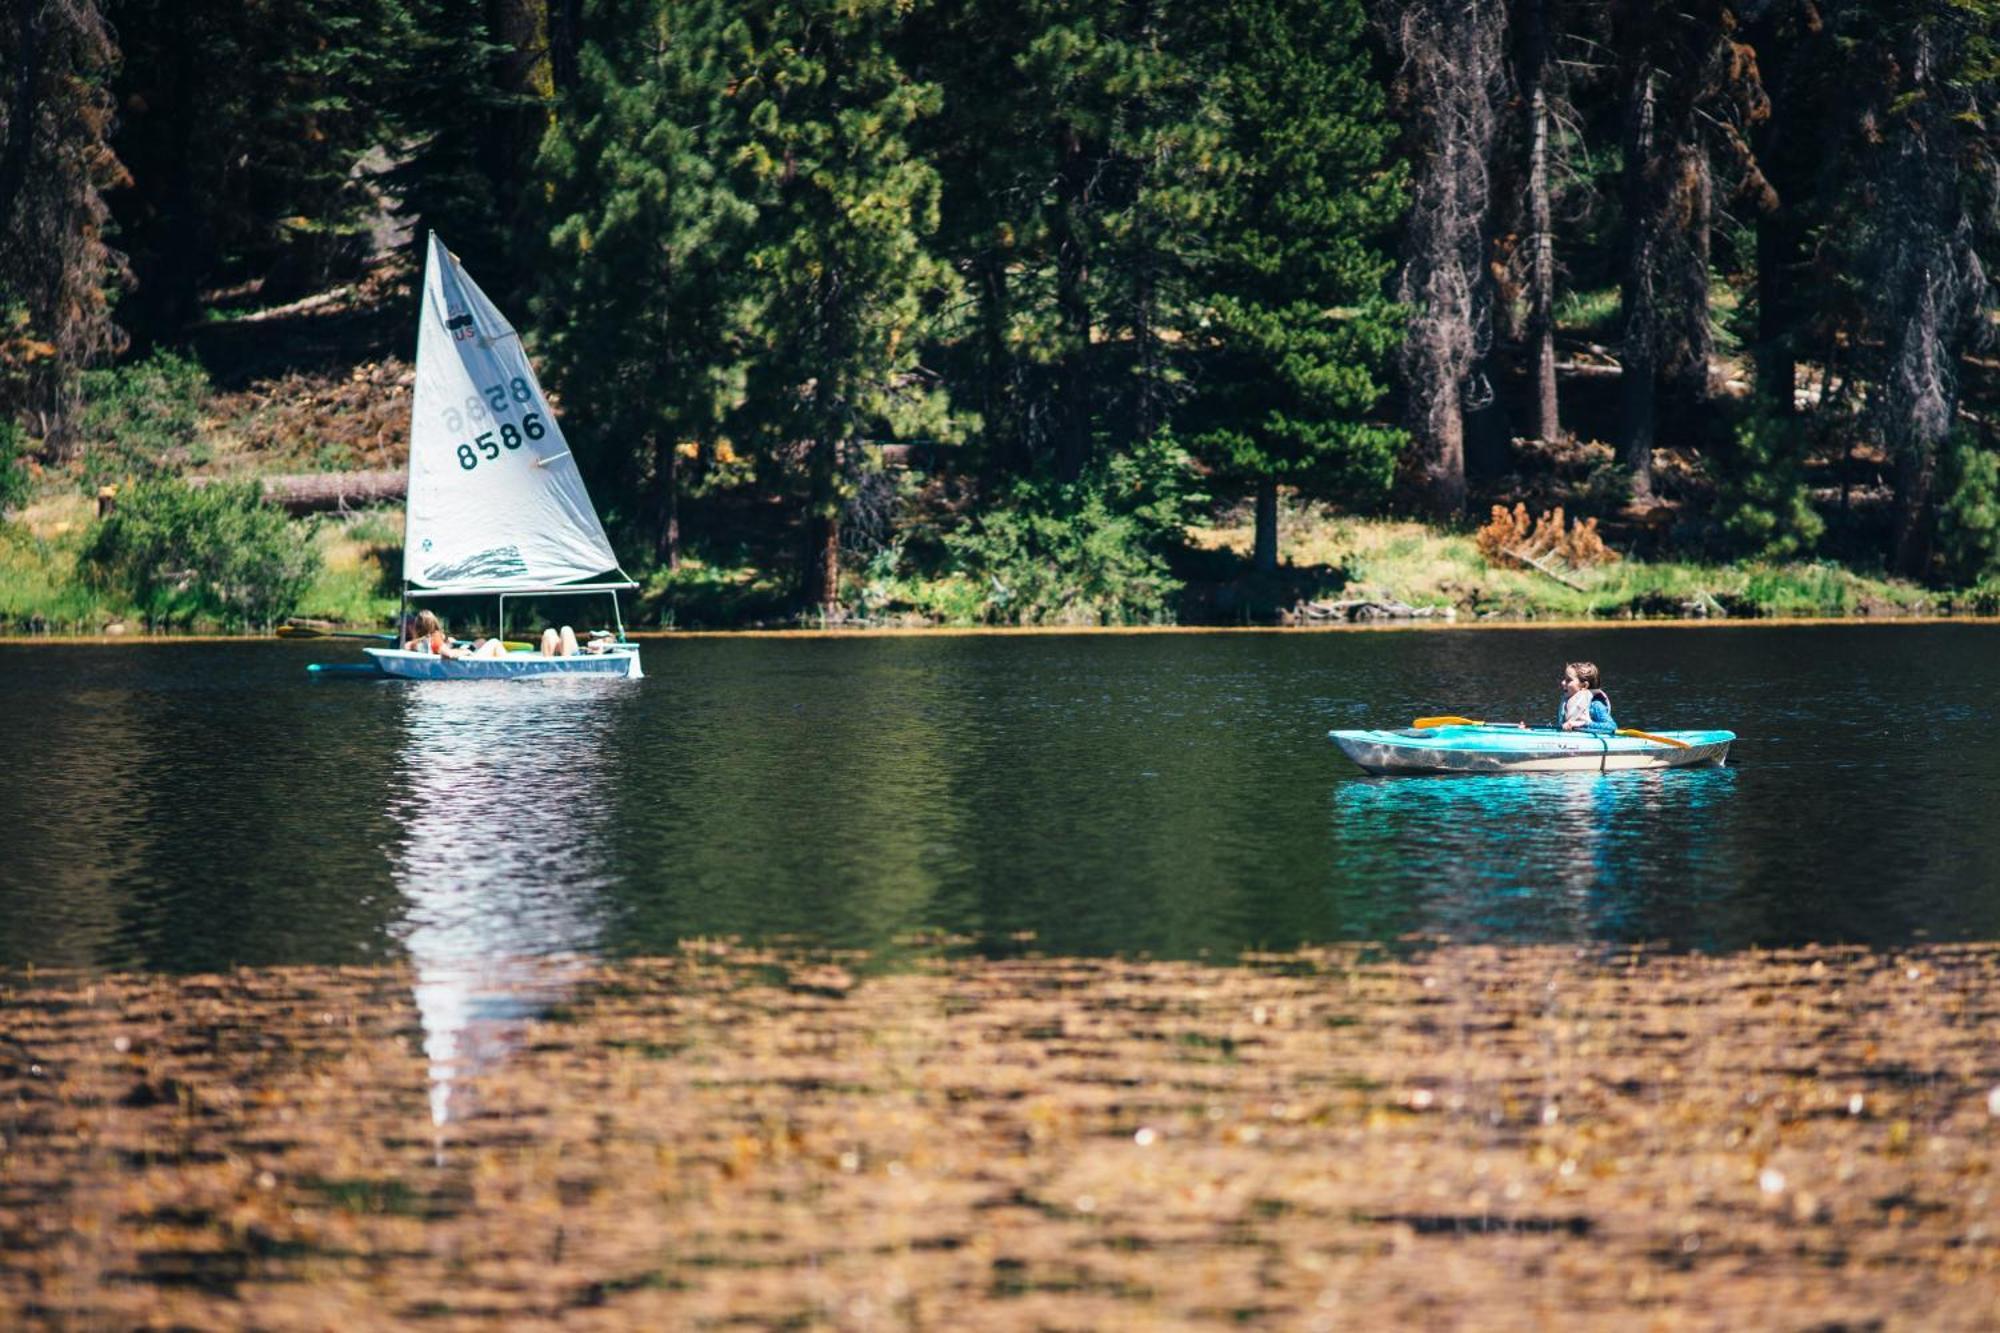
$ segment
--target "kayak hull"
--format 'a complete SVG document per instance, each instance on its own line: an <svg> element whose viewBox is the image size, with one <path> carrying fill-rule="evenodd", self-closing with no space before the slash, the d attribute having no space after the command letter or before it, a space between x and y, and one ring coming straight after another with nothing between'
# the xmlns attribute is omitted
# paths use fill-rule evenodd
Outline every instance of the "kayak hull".
<svg viewBox="0 0 2000 1333"><path fill-rule="evenodd" d="M1451 726L1400 730L1335 730L1328 737L1355 763L1370 774L1494 774L1552 772L1607 772L1724 765L1734 734L1728 731L1666 731L1652 734L1682 743L1677 745L1631 736L1606 736L1549 730L1524 731L1512 728Z"/></svg>
<svg viewBox="0 0 2000 1333"><path fill-rule="evenodd" d="M494 658L465 657L449 658L397 649L364 648L381 674L401 679L422 680L477 680L520 679L582 675L642 678L638 646L634 644L621 644L604 653L545 658L538 652L517 652Z"/></svg>

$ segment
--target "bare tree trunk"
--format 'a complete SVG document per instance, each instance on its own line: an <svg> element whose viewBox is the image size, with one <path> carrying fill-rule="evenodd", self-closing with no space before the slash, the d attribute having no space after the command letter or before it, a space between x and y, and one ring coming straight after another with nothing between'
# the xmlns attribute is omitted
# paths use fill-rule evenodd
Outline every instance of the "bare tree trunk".
<svg viewBox="0 0 2000 1333"><path fill-rule="evenodd" d="M13 0L13 27L17 48L8 59L10 80L4 119L0 119L0 234L10 227L16 201L24 183L35 137L35 90L39 81L43 22L40 0Z"/></svg>
<svg viewBox="0 0 2000 1333"><path fill-rule="evenodd" d="M812 447L805 569L805 600L807 605L825 611L830 611L839 605L840 510L837 484L837 443L832 437L821 437Z"/></svg>
<svg viewBox="0 0 2000 1333"><path fill-rule="evenodd" d="M582 0L548 0L548 39L551 74L555 90L559 93L573 90L579 82L579 55L583 39L582 30L583 25Z"/></svg>
<svg viewBox="0 0 2000 1333"><path fill-rule="evenodd" d="M1990 290L1961 183L1964 125L1977 119L1970 94L1937 75L1938 50L1932 31L1918 27L1901 53L1909 84L1897 91L1910 107L1885 151L1878 182L1882 270L1874 286L1887 336L1887 366L1880 398L1884 438L1896 459L1895 566L1906 575L1920 578L1929 572L1937 457L1957 421L1959 358Z"/></svg>
<svg viewBox="0 0 2000 1333"><path fill-rule="evenodd" d="M0 99L0 287L25 308L29 338L53 349L28 363L25 373L0 386L0 417L29 412L39 417L44 449L58 461L68 459L76 443L68 423L78 400L79 372L93 360L124 346L124 336L111 319L108 292L126 271L123 258L103 241L109 216L102 194L126 178L109 142L115 117L107 82L117 55L96 0L9 0L0 11L0 69L6 80Z"/></svg>
<svg viewBox="0 0 2000 1333"><path fill-rule="evenodd" d="M1671 186L1674 195L1670 215L1683 221L1662 258L1666 260L1674 283L1671 306L1674 334L1670 356L1662 368L1681 405L1700 406L1711 398L1715 347L1714 326L1709 311L1713 186L1707 155L1699 139L1683 139L1673 144Z"/></svg>
<svg viewBox="0 0 2000 1333"><path fill-rule="evenodd" d="M1535 386L1535 432L1545 443L1561 436L1554 336L1554 271L1551 205L1548 172L1548 113L1545 84L1548 54L1545 0L1529 0L1525 8L1528 25L1526 71L1530 124L1529 201L1531 255L1528 334L1533 350Z"/></svg>
<svg viewBox="0 0 2000 1333"><path fill-rule="evenodd" d="M1630 473L1634 502L1651 500L1651 457L1655 439L1657 408L1657 298L1655 284L1660 218L1652 197L1655 144L1656 72L1645 68L1633 84L1627 111L1625 182L1629 244L1622 295L1624 340L1621 356L1621 461Z"/></svg>
<svg viewBox="0 0 2000 1333"><path fill-rule="evenodd" d="M1443 515L1454 517L1464 513L1467 496L1465 464L1465 420L1460 386L1455 382L1440 387L1434 434L1426 477L1435 508Z"/></svg>
<svg viewBox="0 0 2000 1333"><path fill-rule="evenodd" d="M1275 573L1278 566L1278 518L1277 487L1275 478L1267 475L1258 479L1255 500L1255 522L1253 548L1253 569L1260 573Z"/></svg>
<svg viewBox="0 0 2000 1333"><path fill-rule="evenodd" d="M645 450L653 459L653 507L655 514L655 531L654 548L655 558L671 571L680 569L679 485L678 447L670 442L662 451L655 439L648 437Z"/></svg>
<svg viewBox="0 0 2000 1333"><path fill-rule="evenodd" d="M1082 473L1091 453L1091 314L1088 301L1089 254L1073 213L1084 210L1089 170L1082 135L1072 126L1062 130L1063 167L1058 182L1059 196L1053 235L1057 282L1056 303L1068 346L1058 376L1060 402L1053 425L1057 468L1063 478L1071 481Z"/></svg>
<svg viewBox="0 0 2000 1333"><path fill-rule="evenodd" d="M1505 7L1497 0L1410 0L1396 5L1384 2L1377 15L1402 58L1422 149L1413 183L1408 238L1409 257L1401 281L1401 298L1412 310L1402 354L1410 420L1430 507L1443 517L1462 514L1466 496L1463 412L1483 404L1466 395L1490 342L1483 230L1490 200L1490 159L1500 93L1505 81Z"/></svg>
<svg viewBox="0 0 2000 1333"><path fill-rule="evenodd" d="M1775 210L1760 213L1756 221L1756 245L1758 320L1757 343L1754 353L1759 391L1767 397L1781 417L1794 414L1797 389L1797 372L1788 329L1788 287L1785 270L1790 250L1788 231L1784 220ZM1818 410L1824 412L1827 406L1823 396Z"/></svg>
<svg viewBox="0 0 2000 1333"><path fill-rule="evenodd" d="M1009 376L1014 361L1006 341L1010 304L1006 265L998 254L989 253L978 262L976 288L982 359L979 382L980 406L983 419L1001 457L982 460L987 470L1005 475L1027 471L1033 451L1023 423L1015 409Z"/></svg>
<svg viewBox="0 0 2000 1333"><path fill-rule="evenodd" d="M1897 452L1894 483L1896 495L1894 538L1894 569L1909 577L1920 578L1928 571L1932 550L1930 513L1936 477L1936 447L1905 448Z"/></svg>

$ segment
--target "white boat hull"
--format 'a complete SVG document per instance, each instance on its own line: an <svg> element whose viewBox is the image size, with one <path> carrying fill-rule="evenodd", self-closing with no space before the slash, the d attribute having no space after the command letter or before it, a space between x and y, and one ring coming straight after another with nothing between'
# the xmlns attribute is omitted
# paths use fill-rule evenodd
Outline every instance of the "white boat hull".
<svg viewBox="0 0 2000 1333"><path fill-rule="evenodd" d="M620 644L605 652L546 658L537 652L514 652L501 657L466 657L444 658L432 654L395 649L364 649L382 674L402 679L423 680L471 680L528 679L555 676L595 675L638 679L643 677L637 644Z"/></svg>
<svg viewBox="0 0 2000 1333"><path fill-rule="evenodd" d="M1490 774L1556 772L1606 772L1661 769L1724 764L1735 733L1724 731L1677 731L1654 733L1665 741L1626 736L1602 736L1579 732L1522 731L1511 728L1454 726L1393 731L1331 731L1328 736L1352 761L1371 774Z"/></svg>

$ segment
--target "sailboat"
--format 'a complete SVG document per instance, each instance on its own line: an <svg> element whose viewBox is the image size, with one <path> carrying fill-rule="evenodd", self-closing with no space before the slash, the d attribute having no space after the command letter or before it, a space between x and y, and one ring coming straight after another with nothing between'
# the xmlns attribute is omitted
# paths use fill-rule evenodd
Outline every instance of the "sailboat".
<svg viewBox="0 0 2000 1333"><path fill-rule="evenodd" d="M515 331L434 232L429 239L421 299L411 430L402 579L402 608L428 597L497 597L499 638L505 640L507 601L524 596L609 595L617 630L579 654L550 657L532 649L498 657L444 656L395 648L365 649L379 673L413 680L486 679L583 674L641 677L639 647L626 639L617 593L638 586L620 568L568 445Z"/></svg>

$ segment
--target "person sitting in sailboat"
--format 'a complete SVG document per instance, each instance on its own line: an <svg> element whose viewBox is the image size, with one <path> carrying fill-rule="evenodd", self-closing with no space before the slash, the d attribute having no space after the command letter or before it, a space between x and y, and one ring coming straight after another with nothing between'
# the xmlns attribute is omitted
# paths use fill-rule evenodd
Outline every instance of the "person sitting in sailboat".
<svg viewBox="0 0 2000 1333"><path fill-rule="evenodd" d="M430 610L425 609L418 612L406 622L403 647L406 651L431 653L442 658L488 657L493 658L505 656L504 644L499 639L483 639L475 641L470 647L461 647L453 643L445 633L440 619Z"/></svg>
<svg viewBox="0 0 2000 1333"><path fill-rule="evenodd" d="M543 657L575 656L581 653L602 653L608 651L612 645L612 638L607 631L592 631L590 643L580 645L572 626L564 625L559 628L553 627L545 628L541 637L540 650Z"/></svg>

